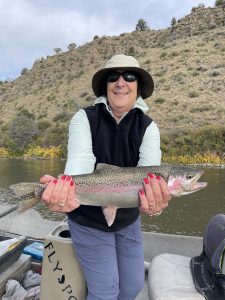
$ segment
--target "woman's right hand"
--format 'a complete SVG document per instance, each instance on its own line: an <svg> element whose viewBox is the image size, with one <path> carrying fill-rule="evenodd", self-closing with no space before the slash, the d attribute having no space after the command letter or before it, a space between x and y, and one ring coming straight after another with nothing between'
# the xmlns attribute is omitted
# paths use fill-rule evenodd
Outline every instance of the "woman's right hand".
<svg viewBox="0 0 225 300"><path fill-rule="evenodd" d="M69 212L79 207L80 205L77 198L75 194L75 187L74 182L71 176L63 175L58 179L55 178L49 175L44 175L44 176L40 178L40 183L48 185L42 195L42 200L48 208L51 211L65 213L65 212Z"/></svg>

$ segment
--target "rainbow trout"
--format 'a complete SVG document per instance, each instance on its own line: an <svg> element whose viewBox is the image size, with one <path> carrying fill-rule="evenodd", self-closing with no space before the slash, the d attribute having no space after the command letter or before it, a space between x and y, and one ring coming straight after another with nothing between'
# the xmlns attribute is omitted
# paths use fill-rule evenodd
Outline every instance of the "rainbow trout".
<svg viewBox="0 0 225 300"><path fill-rule="evenodd" d="M138 193L143 186L143 179L150 172L163 177L168 184L169 190L172 196L177 196L177 197L195 192L207 186L207 182L197 182L203 173L203 171L192 167L184 166L167 165L144 167L120 167L102 164L99 164L94 172L90 174L72 176L75 182L76 194L78 200L81 205L101 206L106 209L103 209L108 225L111 226L115 218L116 210L107 211L107 207L122 208L138 207L140 205ZM14 184L9 187L17 197L19 197L21 201L18 208L20 212L22 212L34 206L41 198L43 192L47 185L41 184L36 182L32 183L27 182L23 183Z"/></svg>

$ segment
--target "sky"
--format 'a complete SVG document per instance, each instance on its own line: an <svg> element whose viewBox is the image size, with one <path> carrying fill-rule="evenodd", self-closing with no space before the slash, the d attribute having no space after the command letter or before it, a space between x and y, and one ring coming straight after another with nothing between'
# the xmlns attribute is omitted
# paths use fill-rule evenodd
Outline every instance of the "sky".
<svg viewBox="0 0 225 300"><path fill-rule="evenodd" d="M164 29L170 26L172 18L175 17L177 20L189 14L192 8L197 6L201 3L208 7L214 7L216 0L146 0L142 1L132 0L31 0L0 0L0 81L12 80L19 76L23 68L31 69L35 59L45 58L49 55L54 55L54 48L60 48L65 52L70 43L74 43L79 46L91 41L95 35L102 36L116 36L122 33L134 31L138 20L142 18L146 20L151 29Z"/></svg>

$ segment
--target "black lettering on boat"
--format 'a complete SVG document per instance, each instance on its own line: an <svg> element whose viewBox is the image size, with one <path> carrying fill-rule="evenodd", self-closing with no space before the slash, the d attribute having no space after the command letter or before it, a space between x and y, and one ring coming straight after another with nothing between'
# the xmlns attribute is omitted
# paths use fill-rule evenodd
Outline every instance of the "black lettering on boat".
<svg viewBox="0 0 225 300"><path fill-rule="evenodd" d="M54 249L54 247L53 245L52 242L49 242L47 245L45 245L45 249L49 248L49 249ZM51 247L51 248L50 248Z"/></svg>
<svg viewBox="0 0 225 300"><path fill-rule="evenodd" d="M55 251L54 251L48 255L49 262L52 263L51 258L50 260L51 256L55 254Z"/></svg>
<svg viewBox="0 0 225 300"><path fill-rule="evenodd" d="M58 279L58 283L60 284L64 284L65 280L65 275L64 274L60 277L56 279Z"/></svg>
<svg viewBox="0 0 225 300"><path fill-rule="evenodd" d="M58 259L56 266L53 270L55 272L57 270L62 271L62 268L59 267L58 269L59 264L59 260Z"/></svg>
<svg viewBox="0 0 225 300"><path fill-rule="evenodd" d="M67 291L68 294L71 294L72 293L72 289L70 285L71 284L67 285L63 290L62 288L62 292ZM68 291L68 289L69 289L69 290Z"/></svg>
<svg viewBox="0 0 225 300"><path fill-rule="evenodd" d="M61 287L65 284L66 285L62 290L62 292L67 294L68 296L68 300L78 300L76 296L73 295L73 291L70 284L66 283L66 276L63 271L63 269L60 265L60 260L57 260L56 261L52 267L52 271L56 274L57 274L57 279L56 277L57 282ZM54 246L52 242L50 242L46 245L45 246L45 251L49 251L50 252L47 256L50 263L51 264L53 264L54 260L54 257L57 259L57 254L55 250Z"/></svg>

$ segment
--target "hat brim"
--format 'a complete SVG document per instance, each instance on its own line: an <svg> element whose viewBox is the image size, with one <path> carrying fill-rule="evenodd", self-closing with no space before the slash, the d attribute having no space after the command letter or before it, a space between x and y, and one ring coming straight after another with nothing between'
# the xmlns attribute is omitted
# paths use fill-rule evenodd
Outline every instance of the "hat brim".
<svg viewBox="0 0 225 300"><path fill-rule="evenodd" d="M151 76L148 72L141 68L137 67L121 67L122 70L127 70L135 72L137 74L138 80L141 90L141 95L143 99L145 99L152 95L152 94L154 90L154 84L153 80ZM117 70L121 68L116 67L114 68L106 68L102 69L95 73L92 79L92 87L95 95L98 97L102 96L106 94L106 77L108 73L112 70Z"/></svg>

